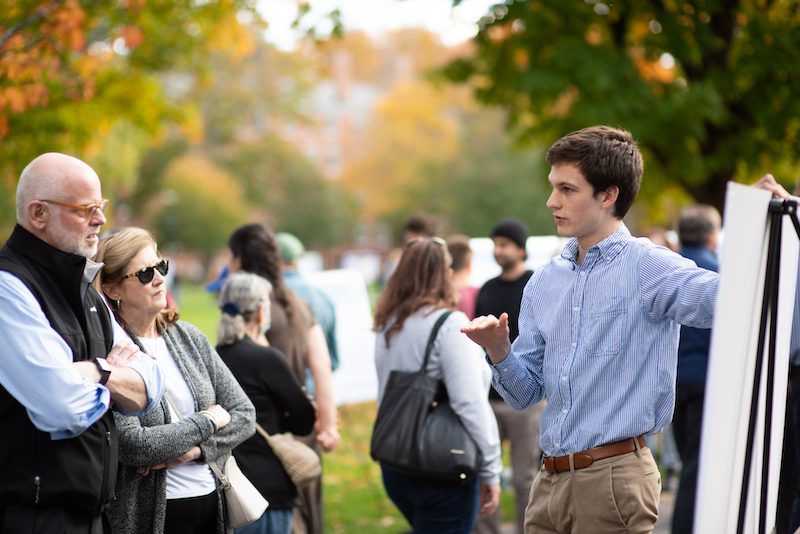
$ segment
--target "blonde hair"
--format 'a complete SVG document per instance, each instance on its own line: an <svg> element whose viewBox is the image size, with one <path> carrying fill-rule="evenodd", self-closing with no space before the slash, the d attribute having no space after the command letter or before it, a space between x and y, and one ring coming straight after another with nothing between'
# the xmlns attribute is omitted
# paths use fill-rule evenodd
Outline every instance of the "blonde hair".
<svg viewBox="0 0 800 534"><path fill-rule="evenodd" d="M119 322L125 326L126 322L119 312L119 301L112 300L103 290L104 285L113 286L122 282L126 273L128 265L137 254L148 246L152 246L160 258L162 256L158 252L157 243L152 233L148 230L136 227L127 227L102 239L99 245L94 261L104 263L102 270L93 282L94 287L105 297ZM156 320L159 332L163 332L166 328L175 324L180 317L175 307L166 310L162 310Z"/></svg>
<svg viewBox="0 0 800 534"><path fill-rule="evenodd" d="M218 345L228 345L242 339L245 335L245 327L253 318L261 306L265 305L269 311L272 284L263 277L250 273L238 272L228 276L220 293L219 300L219 306L222 311L218 333Z"/></svg>

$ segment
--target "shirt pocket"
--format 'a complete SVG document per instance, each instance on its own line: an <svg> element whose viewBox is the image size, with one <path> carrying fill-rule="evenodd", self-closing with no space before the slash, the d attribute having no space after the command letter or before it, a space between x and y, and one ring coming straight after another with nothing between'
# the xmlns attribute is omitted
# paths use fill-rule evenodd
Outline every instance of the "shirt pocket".
<svg viewBox="0 0 800 534"><path fill-rule="evenodd" d="M617 354L624 345L627 319L627 311L624 298L616 298L597 302L593 305L589 316L588 333L586 341L587 352L591 355L600 356Z"/></svg>

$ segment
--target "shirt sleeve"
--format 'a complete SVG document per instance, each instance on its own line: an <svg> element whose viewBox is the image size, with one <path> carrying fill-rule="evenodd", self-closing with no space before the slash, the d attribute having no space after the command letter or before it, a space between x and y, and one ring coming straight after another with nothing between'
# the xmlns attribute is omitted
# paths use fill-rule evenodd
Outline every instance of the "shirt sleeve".
<svg viewBox="0 0 800 534"><path fill-rule="evenodd" d="M643 309L647 311L653 320L658 321L668 318L682 325L705 329L712 328L719 278L718 273L700 268L692 261L666 249L655 247L644 254L639 272Z"/></svg>
<svg viewBox="0 0 800 534"><path fill-rule="evenodd" d="M522 410L542 400L544 395L543 367L545 348L545 342L535 323L533 308L534 289L533 284L528 283L523 292L518 322L519 326L519 334L512 344L508 357L493 366L487 354L486 361L491 365L493 378L492 382L495 389L511 407L517 410Z"/></svg>
<svg viewBox="0 0 800 534"><path fill-rule="evenodd" d="M0 360L0 384L19 402L24 406L31 421L38 430L51 433L52 439L65 439L79 435L100 418L108 409L111 401L109 392L107 388L81 376L72 366L73 355L70 348L63 339L51 326L40 305L28 288L18 278L7 272L0 272L0 345L2 353Z"/></svg>
<svg viewBox="0 0 800 534"><path fill-rule="evenodd" d="M129 411L122 409L118 403L114 404L113 409L125 415L138 416L145 415L158 405L166 390L166 379L162 372L158 367L153 359L147 356L143 357L128 363L125 366L135 370L142 378L146 388L148 403L144 410L135 412ZM114 337L113 345L126 345L133 342L124 329L116 320L113 313L107 303L106 304L112 320Z"/></svg>

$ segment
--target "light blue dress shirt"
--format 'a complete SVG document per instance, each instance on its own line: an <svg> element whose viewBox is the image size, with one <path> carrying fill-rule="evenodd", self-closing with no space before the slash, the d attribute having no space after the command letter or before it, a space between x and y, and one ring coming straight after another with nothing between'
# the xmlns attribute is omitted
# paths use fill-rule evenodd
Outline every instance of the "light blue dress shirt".
<svg viewBox="0 0 800 534"><path fill-rule="evenodd" d="M702 328L711 328L718 283L718 274L698 267L695 263L665 248L654 245L648 240L633 238L624 223L616 232L588 250L582 265L576 262L578 247L576 238L569 241L561 255L535 272L524 290L519 321L519 334L507 358L492 367L494 387L513 408L521 410L547 397L547 404L541 420L540 448L548 455L560 456L633 437L658 433L673 418L679 324Z"/></svg>
<svg viewBox="0 0 800 534"><path fill-rule="evenodd" d="M65 341L51 326L39 303L24 283L12 274L0 270L0 384L19 402L25 407L32 422L37 429L51 434L52 440L71 438L82 433L107 411L111 402L109 390L104 386L83 377L72 367L73 357L72 351ZM142 412L127 412L115 404L113 408L125 414L138 416L149 412L160 401L166 386L163 375L150 357L144 357L127 364L143 377L147 389L148 405ZM115 345L128 342L129 338L122 328L112 317ZM96 313L110 313L109 309L99 309ZM85 279L83 290L88 287Z"/></svg>

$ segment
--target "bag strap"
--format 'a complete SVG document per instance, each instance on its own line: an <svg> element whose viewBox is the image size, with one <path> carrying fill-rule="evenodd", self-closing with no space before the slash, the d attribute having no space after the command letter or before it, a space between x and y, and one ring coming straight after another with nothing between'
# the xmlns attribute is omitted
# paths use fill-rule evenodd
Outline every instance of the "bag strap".
<svg viewBox="0 0 800 534"><path fill-rule="evenodd" d="M218 479L224 488L230 487L230 482L224 474L217 466L214 461L208 461L207 464ZM166 390L164 396L172 407L180 419L184 419L184 417L173 398L168 390Z"/></svg>
<svg viewBox="0 0 800 534"><path fill-rule="evenodd" d="M256 431L268 441L270 436L256 421L255 425Z"/></svg>
<svg viewBox="0 0 800 534"><path fill-rule="evenodd" d="M423 364L420 371L421 374L425 374L426 372L430 354L432 350L434 342L440 328L446 320L455 310L448 310L440 315L433 327L427 343Z"/></svg>

